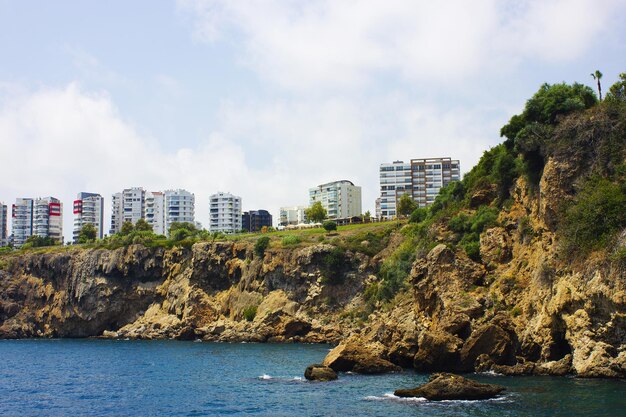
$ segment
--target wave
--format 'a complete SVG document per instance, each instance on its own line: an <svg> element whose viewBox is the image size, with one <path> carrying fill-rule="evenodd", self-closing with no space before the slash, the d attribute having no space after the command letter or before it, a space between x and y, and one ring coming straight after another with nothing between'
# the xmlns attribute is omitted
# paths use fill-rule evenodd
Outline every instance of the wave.
<svg viewBox="0 0 626 417"><path fill-rule="evenodd" d="M260 376L259 375L258 379L263 380L269 380L273 379L272 375L264 374Z"/></svg>
<svg viewBox="0 0 626 417"><path fill-rule="evenodd" d="M426 403L434 405L437 404L463 404L467 403L490 402L511 402L512 398L508 395L484 400L447 400L431 401L421 397L399 397L391 393L386 393L382 396L367 396L363 398L368 401L393 401L397 402L420 403Z"/></svg>

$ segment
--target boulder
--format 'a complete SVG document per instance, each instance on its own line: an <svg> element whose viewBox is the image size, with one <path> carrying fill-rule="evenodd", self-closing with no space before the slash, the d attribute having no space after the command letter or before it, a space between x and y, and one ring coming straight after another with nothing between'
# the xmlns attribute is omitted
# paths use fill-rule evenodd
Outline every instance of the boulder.
<svg viewBox="0 0 626 417"><path fill-rule="evenodd" d="M437 373L430 376L428 383L422 385L412 389L404 389L396 390L393 394L399 397L422 397L432 401L449 400L480 400L493 398L506 389L506 388L498 385L482 383L462 377L458 375L447 373Z"/></svg>
<svg viewBox="0 0 626 417"><path fill-rule="evenodd" d="M338 379L337 374L332 368L325 366L321 364L312 364L307 367L305 371L304 376L307 380L314 381L331 381Z"/></svg>
<svg viewBox="0 0 626 417"><path fill-rule="evenodd" d="M440 331L426 331L421 334L418 343L419 351L414 355L413 366L417 371L447 371L458 370L460 363L460 356L459 352L463 342L461 339L448 333Z"/></svg>
<svg viewBox="0 0 626 417"><path fill-rule="evenodd" d="M329 367L338 372L347 372L349 371L366 374L377 374L389 372L400 371L400 367L382 358L376 354L364 344L360 343L358 339L350 339L331 350L324 360L323 365Z"/></svg>

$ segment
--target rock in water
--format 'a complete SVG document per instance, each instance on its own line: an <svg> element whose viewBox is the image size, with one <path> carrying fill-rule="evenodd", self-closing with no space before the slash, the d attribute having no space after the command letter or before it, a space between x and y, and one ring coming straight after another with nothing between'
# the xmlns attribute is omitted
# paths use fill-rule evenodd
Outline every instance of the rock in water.
<svg viewBox="0 0 626 417"><path fill-rule="evenodd" d="M332 368L325 366L321 364L312 364L307 367L305 371L304 375L307 380L316 381L331 381L338 379L337 374Z"/></svg>
<svg viewBox="0 0 626 417"><path fill-rule="evenodd" d="M404 389L396 390L393 394L399 397L422 397L432 401L449 400L480 400L492 398L496 396L507 388L498 385L482 383L462 377L458 375L447 373L436 373L430 376L428 383L422 385L412 389Z"/></svg>

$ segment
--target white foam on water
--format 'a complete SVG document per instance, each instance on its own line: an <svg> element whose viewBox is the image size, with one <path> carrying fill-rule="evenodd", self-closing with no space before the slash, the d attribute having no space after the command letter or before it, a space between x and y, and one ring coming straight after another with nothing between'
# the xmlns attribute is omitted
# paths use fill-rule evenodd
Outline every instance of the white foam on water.
<svg viewBox="0 0 626 417"><path fill-rule="evenodd" d="M405 398L396 396L392 393L386 393L382 396L368 396L364 397L365 400L372 401L388 401L409 402L413 403L418 402L423 402L427 401L424 397L409 397Z"/></svg>
<svg viewBox="0 0 626 417"><path fill-rule="evenodd" d="M479 375L496 376L506 376L503 374L499 373L492 370L487 370L489 371L479 372L475 373Z"/></svg>
<svg viewBox="0 0 626 417"><path fill-rule="evenodd" d="M273 377L267 374L264 374L260 376L259 375L258 379L263 380L269 380L273 379Z"/></svg>
<svg viewBox="0 0 626 417"><path fill-rule="evenodd" d="M297 376L298 377L293 377L292 380L297 381L303 381L304 379L303 377Z"/></svg>

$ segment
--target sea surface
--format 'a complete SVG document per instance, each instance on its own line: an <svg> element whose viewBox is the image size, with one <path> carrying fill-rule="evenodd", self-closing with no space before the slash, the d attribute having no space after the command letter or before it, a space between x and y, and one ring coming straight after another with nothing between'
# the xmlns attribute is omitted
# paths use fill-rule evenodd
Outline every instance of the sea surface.
<svg viewBox="0 0 626 417"><path fill-rule="evenodd" d="M395 389L412 387L426 381L428 375L410 372L378 376L341 374L338 381L322 383L307 382L302 377L307 364L321 362L330 348L324 345L231 344L171 341L55 340L0 340L0 416L209 416L232 415L275 416L620 416L626 416L626 382L618 380L590 380L549 377L509 377L493 375L470 375L479 380L508 386L508 393L500 398L483 401L430 402L420 399L405 400L394 397L392 393Z"/></svg>

